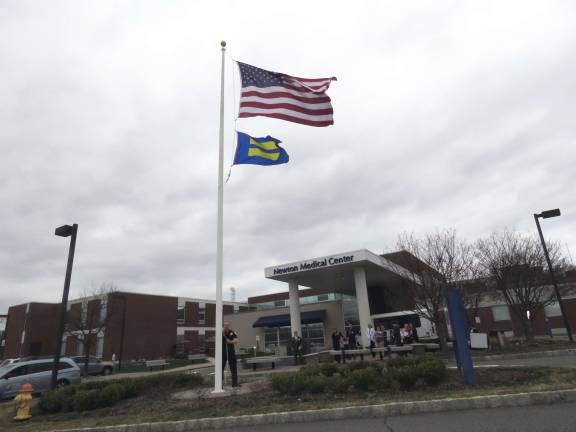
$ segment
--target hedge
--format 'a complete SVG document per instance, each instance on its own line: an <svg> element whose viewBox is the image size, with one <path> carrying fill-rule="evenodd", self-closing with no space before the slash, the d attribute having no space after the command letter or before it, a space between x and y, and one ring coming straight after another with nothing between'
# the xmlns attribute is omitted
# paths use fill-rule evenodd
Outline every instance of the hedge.
<svg viewBox="0 0 576 432"><path fill-rule="evenodd" d="M194 387L200 386L203 382L202 376L192 374L162 374L149 377L133 378L126 378L117 380L97 381L92 381L47 392L42 395L39 404L41 411L48 413L75 411L79 412L112 406L122 400L135 397L150 392L156 393L160 390L193 386Z"/></svg>
<svg viewBox="0 0 576 432"><path fill-rule="evenodd" d="M339 366L335 364L313 364L302 367L298 372L277 374L272 377L272 386L275 391L284 394L292 395L322 393L347 393L351 388L359 392L377 391L392 388L408 390L418 385L433 385L446 380L446 368L442 360L429 356L401 358L390 359L386 364L378 362L353 362Z"/></svg>

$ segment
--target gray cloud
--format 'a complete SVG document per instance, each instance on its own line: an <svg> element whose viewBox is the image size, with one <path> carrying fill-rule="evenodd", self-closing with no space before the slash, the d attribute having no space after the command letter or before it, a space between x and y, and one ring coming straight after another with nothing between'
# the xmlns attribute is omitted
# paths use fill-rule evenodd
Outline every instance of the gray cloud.
<svg viewBox="0 0 576 432"><path fill-rule="evenodd" d="M80 227L71 295L108 280L127 290L210 298L214 297L216 189L220 38L228 39L230 56L258 66L302 76L338 76L329 92L335 107L335 126L316 129L269 119L242 119L236 127L254 135L270 134L282 139L292 161L277 167L236 166L226 187L225 287L236 286L239 298L286 288L263 278L264 266L363 247L378 251L392 247L401 231L425 232L440 227L454 227L469 240L506 226L533 232L532 212L560 206L564 216L545 222L546 235L565 243L576 257L575 212L573 161L576 157L574 111L576 62L573 55L575 8L565 3L420 2L417 6L367 2L346 3L320 2L280 10L264 2L226 2L202 6L186 1L81 3L60 0L47 4L19 1L0 5L0 174L0 309L26 301L56 301L60 298L68 242L52 235L56 225L77 222ZM226 162L231 161L234 105L238 90L231 61L227 61Z"/></svg>

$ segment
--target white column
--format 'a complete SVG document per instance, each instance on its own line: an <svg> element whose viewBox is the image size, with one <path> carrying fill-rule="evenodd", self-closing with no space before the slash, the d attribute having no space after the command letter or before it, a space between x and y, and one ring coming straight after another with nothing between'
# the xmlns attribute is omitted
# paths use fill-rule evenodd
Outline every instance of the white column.
<svg viewBox="0 0 576 432"><path fill-rule="evenodd" d="M298 285L296 281L289 281L289 296L290 308L291 330L292 336L296 330L299 336L302 336L301 327L300 307L299 298Z"/></svg>
<svg viewBox="0 0 576 432"><path fill-rule="evenodd" d="M361 343L364 348L368 348L369 346L367 336L367 332L368 324L372 323L370 316L370 309L369 304L365 270L362 266L354 269L354 277L356 296L361 332Z"/></svg>

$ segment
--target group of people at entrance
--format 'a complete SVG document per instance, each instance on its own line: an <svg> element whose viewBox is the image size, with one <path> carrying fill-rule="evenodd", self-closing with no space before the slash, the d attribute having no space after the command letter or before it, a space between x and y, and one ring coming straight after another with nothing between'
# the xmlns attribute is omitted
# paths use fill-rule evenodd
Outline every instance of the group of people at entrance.
<svg viewBox="0 0 576 432"><path fill-rule="evenodd" d="M375 328L369 324L365 334L369 346L371 350L378 347L384 347L390 345L402 345L417 342L417 334L410 324L405 324L403 328L396 324L390 330L386 330L382 325ZM232 379L232 387L239 387L237 369L237 361L235 347L239 341L237 333L231 329L229 323L224 323L222 335L222 375L228 363ZM331 336L333 350L342 351L342 356L345 358L347 350L354 350L362 347L361 340L361 334L356 332L352 327L348 327L344 335L335 328ZM304 344L303 339L296 330L290 340L290 345L294 360L294 365L303 364ZM340 356L336 356L336 360L340 363L341 360ZM373 351L372 356L376 356Z"/></svg>
<svg viewBox="0 0 576 432"><path fill-rule="evenodd" d="M374 328L370 323L366 331L365 336L367 339L367 344L371 350L378 347L385 347L391 345L400 346L404 344L409 344L417 341L417 332L413 329L411 324L407 323L401 328L398 324L394 324L392 329L388 330L381 326ZM347 350L354 350L362 348L361 339L362 335L356 332L352 327L348 327L344 335L336 327L331 335L332 341L332 348L336 351L341 351L344 357ZM336 356L336 361L340 362L340 356ZM371 356L375 356L374 351Z"/></svg>

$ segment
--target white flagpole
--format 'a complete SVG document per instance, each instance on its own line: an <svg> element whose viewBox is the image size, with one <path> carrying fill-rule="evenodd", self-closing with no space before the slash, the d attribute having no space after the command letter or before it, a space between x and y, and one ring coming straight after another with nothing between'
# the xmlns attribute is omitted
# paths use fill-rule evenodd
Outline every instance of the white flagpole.
<svg viewBox="0 0 576 432"><path fill-rule="evenodd" d="M221 71L220 117L219 136L219 156L218 179L218 204L217 227L217 252L216 275L216 311L215 334L215 358L214 393L224 392L222 384L223 379L222 360L222 348L223 306L222 292L223 278L223 155L224 125L224 81L225 59L225 52L226 42L222 40L221 45L222 56Z"/></svg>

